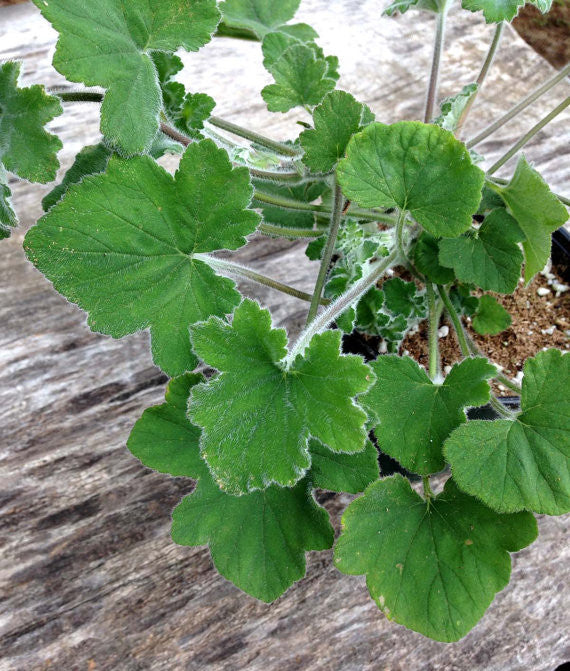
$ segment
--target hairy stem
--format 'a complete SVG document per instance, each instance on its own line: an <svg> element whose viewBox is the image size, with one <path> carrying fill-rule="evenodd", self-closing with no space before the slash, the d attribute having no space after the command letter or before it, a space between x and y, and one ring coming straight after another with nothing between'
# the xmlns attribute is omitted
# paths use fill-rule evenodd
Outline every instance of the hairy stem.
<svg viewBox="0 0 570 671"><path fill-rule="evenodd" d="M512 380L498 371L494 378L508 388L518 394L521 392L521 386L513 380ZM484 356L484 355L468 333L465 330L462 324L463 331L471 354L477 356ZM492 365L498 366L495 364L491 360Z"/></svg>
<svg viewBox="0 0 570 671"><path fill-rule="evenodd" d="M333 302L312 321L310 325L303 330L289 352L283 363L286 369L290 367L298 355L302 354L314 335L318 334L324 329L349 307L355 303L370 287L375 285L379 278L383 276L389 268L398 262L398 251L395 247L388 256L381 259L371 266L369 274L359 280Z"/></svg>
<svg viewBox="0 0 570 671"><path fill-rule="evenodd" d="M468 148L472 148L500 128L543 95L570 74L570 64L568 64L554 76L548 80L541 86L527 96L516 105L509 110L501 117L478 134L465 143Z"/></svg>
<svg viewBox="0 0 570 671"><path fill-rule="evenodd" d="M434 495L430 485L429 476L422 476L422 482L424 495L428 502L432 499Z"/></svg>
<svg viewBox="0 0 570 671"><path fill-rule="evenodd" d="M504 27L504 21L497 24L493 38L485 59L475 83L477 84L477 90L474 94L468 101L459 118L456 130L456 134L458 135L477 97L491 67L500 43Z"/></svg>
<svg viewBox="0 0 570 671"><path fill-rule="evenodd" d="M334 196L330 224L318 274L314 289L313 294L306 321L307 326L316 316L333 253L340 225L343 208L344 198L340 186L335 183Z"/></svg>
<svg viewBox="0 0 570 671"><path fill-rule="evenodd" d="M300 156L302 152L298 148L283 144L266 137L256 132L245 128L216 116L212 116L208 118L207 123L226 131L255 143L283 156L292 157L296 157Z"/></svg>
<svg viewBox="0 0 570 671"><path fill-rule="evenodd" d="M426 284L426 288L428 307L428 341L429 363L429 376L432 381L439 377L441 373L440 371L441 367L440 361L439 344L437 331L438 329L438 320L440 313L436 306L436 301L434 289L432 283L428 281Z"/></svg>
<svg viewBox="0 0 570 671"><path fill-rule="evenodd" d="M447 14L447 6L443 6L437 16L437 20L433 51L432 63L424 113L424 120L427 124L432 120L436 103L439 80L439 76L444 40L445 27Z"/></svg>
<svg viewBox="0 0 570 671"><path fill-rule="evenodd" d="M54 95L56 95L64 102L102 102L103 98L103 94L98 92L86 91L81 90L75 91L59 91L56 89L48 89L48 91Z"/></svg>
<svg viewBox="0 0 570 671"><path fill-rule="evenodd" d="M487 174L491 175L509 160L545 126L570 105L570 96L569 96L553 110L534 126L516 143L500 158L487 170Z"/></svg>
<svg viewBox="0 0 570 671"><path fill-rule="evenodd" d="M296 171L270 171L257 169L250 166L247 166L252 176L259 179L273 182L294 183L299 183L302 179L302 175Z"/></svg>
<svg viewBox="0 0 570 671"><path fill-rule="evenodd" d="M292 239L303 238L314 238L319 237L326 232L326 228L322 227L315 229L317 230L291 228L287 227L283 227L263 222L258 226L258 231L266 235L278 237L283 237Z"/></svg>
<svg viewBox="0 0 570 671"><path fill-rule="evenodd" d="M208 265L214 270L231 277L245 278L305 301L311 301L311 295L271 278L256 272L245 266L224 259L220 259L204 253L195 253L192 258L202 261ZM331 302L326 299L322 299L322 305L327 305Z"/></svg>

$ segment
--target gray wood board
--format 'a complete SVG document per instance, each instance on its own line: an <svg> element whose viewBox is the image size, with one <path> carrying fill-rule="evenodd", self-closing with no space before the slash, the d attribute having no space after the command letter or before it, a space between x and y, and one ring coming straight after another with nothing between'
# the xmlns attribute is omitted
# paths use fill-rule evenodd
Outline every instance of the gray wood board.
<svg viewBox="0 0 570 671"><path fill-rule="evenodd" d="M178 548L169 540L170 510L192 487L191 481L152 473L140 465L124 448L128 432L145 407L161 402L165 378L151 363L146 332L117 341L88 331L84 313L61 298L25 259L22 250L23 232L41 215L40 200L50 187L20 183L11 185L22 226L10 240L2 242L0 257L0 413L2 486L1 561L2 608L0 654L1 671L48 669L115 671L201 669L420 670L549 670L570 658L564 615L569 605L568 527L565 518L539 518L540 540L514 557L512 583L500 593L480 624L462 641L451 645L436 643L385 620L367 595L363 579L340 575L331 565L331 552L309 553L307 576L271 606L254 601L215 573L207 549ZM397 19L380 18L382 3L377 0L305 0L297 18L316 26L326 52L340 55L342 86L370 105L381 121L421 117L435 21L414 11ZM218 102L217 114L280 138L295 136L297 113L269 115L258 93L270 78L261 66L259 45L219 39L197 54L184 55L186 84L193 90L210 93ZM551 68L508 27L494 67L467 128L468 137L551 74ZM56 35L31 4L0 8L0 59L23 59L24 83L63 83L50 64ZM447 96L474 79L493 32L478 16L454 10L449 26L440 93ZM257 238L238 257L257 269L308 291L317 271L304 257L302 244ZM555 189L569 193L568 113L547 127L525 151ZM98 110L96 105L73 104L51 126L65 142L60 157L64 172L81 146L98 139ZM490 162L569 92L563 84L479 148ZM271 309L277 322L295 333L304 319L307 304L245 284L242 288ZM339 515L351 497L322 497L338 528ZM511 174L512 162L500 174Z"/></svg>

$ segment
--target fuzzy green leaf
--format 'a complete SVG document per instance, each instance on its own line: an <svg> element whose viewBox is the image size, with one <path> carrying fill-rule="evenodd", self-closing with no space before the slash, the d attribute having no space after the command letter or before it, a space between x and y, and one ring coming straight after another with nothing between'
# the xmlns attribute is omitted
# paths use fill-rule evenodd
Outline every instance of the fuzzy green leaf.
<svg viewBox="0 0 570 671"><path fill-rule="evenodd" d="M316 54L315 49L308 45L302 44L294 44L285 51L273 64L270 69L276 83L266 86L262 91L262 96L271 112L286 112L296 106L314 106L321 102L326 93L335 88L336 81L334 74L329 72L331 65L325 58Z"/></svg>
<svg viewBox="0 0 570 671"><path fill-rule="evenodd" d="M368 485L379 477L378 452L372 443L367 439L364 451L354 454L337 453L332 451L313 438L310 442L311 462L310 477L315 487L337 492L359 493L363 491Z"/></svg>
<svg viewBox="0 0 570 671"><path fill-rule="evenodd" d="M209 365L220 370L220 375L193 389L189 415L192 422L203 428L201 451L219 486L231 493L239 494L277 484L289 487L299 480L311 465L308 443L310 434L334 451L352 453L364 450L366 435L364 427L366 413L351 400L369 387L371 372L359 356L340 356L340 332L330 331L314 336L304 355L298 356L287 372L279 363L286 355L287 338L284 329L272 329L270 313L251 300L244 300L234 312L231 325L215 317L190 329L194 351Z"/></svg>
<svg viewBox="0 0 570 671"><path fill-rule="evenodd" d="M346 158L340 161L336 172L345 196L364 207L395 207L408 211L429 232L437 237L455 237L468 229L479 204L484 177L483 172L472 164L468 151L451 133L436 126L410 121L404 121L389 125L374 122L352 138L348 145Z"/></svg>
<svg viewBox="0 0 570 671"><path fill-rule="evenodd" d="M457 129L458 123L465 108L472 98L476 95L478 88L477 83L472 83L463 87L461 91L454 96L444 99L440 106L440 115L433 120L433 123L438 125L446 130L453 132Z"/></svg>
<svg viewBox="0 0 570 671"><path fill-rule="evenodd" d="M443 492L428 503L413 491L408 481L399 474L376 482L367 488L363 496L351 503L343 515L343 530L335 549L335 565L341 572L353 575L365 574L370 595L388 618L435 640L450 642L462 638L480 619L496 594L508 584L511 570L510 553L526 547L536 539L538 530L534 517L528 513L501 515L459 491L451 478L446 483Z"/></svg>
<svg viewBox="0 0 570 671"><path fill-rule="evenodd" d="M455 428L466 421L465 408L469 406L479 406L488 402L490 389L486 380L497 372L484 358L469 358L454 366L442 384L434 384L423 369L412 358L386 355L380 357L371 364L377 379L368 393L358 399L362 406L369 412L381 450L397 460L410 471L424 475L442 470L445 464L442 451L444 441Z"/></svg>
<svg viewBox="0 0 570 671"><path fill-rule="evenodd" d="M528 1L539 9L543 14L549 11L553 0L462 0L462 7L473 12L482 11L487 23L499 23L503 21L510 22L517 14L520 8Z"/></svg>
<svg viewBox="0 0 570 671"><path fill-rule="evenodd" d="M351 95L343 91L332 91L326 95L321 103L314 109L313 114L314 129L308 129L301 133L300 138L301 145L305 151L302 162L315 172L329 172L335 167L339 159L343 157L349 140L363 125L363 115L368 109Z"/></svg>
<svg viewBox="0 0 570 671"><path fill-rule="evenodd" d="M443 266L439 263L439 242L434 236L424 231L420 235L414 248L414 261L417 269L432 281L438 284L447 284L451 282L455 279L455 274L451 269Z"/></svg>
<svg viewBox="0 0 570 671"><path fill-rule="evenodd" d="M146 466L163 473L167 473L174 476L184 476L197 479L208 474L207 466L200 456L199 449L200 430L189 422L186 415L188 400L191 388L203 380L203 375L189 373L170 380L163 404L147 408L134 426L127 442L127 446L131 453Z"/></svg>
<svg viewBox="0 0 570 671"><path fill-rule="evenodd" d="M151 57L153 51L173 52L181 47L189 51L196 51L210 40L220 18L215 0L150 0L144 3L137 0L99 0L96 12L91 0L33 0L44 16L60 34L53 63L57 70L71 81L100 86L107 89L101 111L101 130L111 143L120 147L128 154L139 153L149 148L158 129L161 99L157 69Z"/></svg>
<svg viewBox="0 0 570 671"><path fill-rule="evenodd" d="M58 137L47 132L44 128L45 124L61 114L63 110L57 97L47 95L41 85L35 85L25 88L18 88L18 79L20 71L20 63L9 61L0 66L0 164L4 164L6 169L29 181L45 183L54 180L59 164L56 154L63 146ZM1 221L7 221L8 215L4 212Z"/></svg>
<svg viewBox="0 0 570 671"><path fill-rule="evenodd" d="M504 187L492 186L506 203L511 213L518 223L524 234L523 248L525 256L525 279L528 283L536 273L543 269L550 255L551 245L551 233L561 226L568 218L568 213L565 207L551 191L541 175L529 165L524 156L520 156L514 175L508 185Z"/></svg>
<svg viewBox="0 0 570 671"><path fill-rule="evenodd" d="M332 546L334 536L327 512L315 502L311 492L311 484L306 478L292 488L271 487L241 496L231 496L218 489L210 476L201 478L194 493L183 499L173 512L172 538L178 544L191 546L208 544L213 562L220 574L247 593L265 602L272 602L305 574L305 551L310 550L324 550Z"/></svg>
<svg viewBox="0 0 570 671"><path fill-rule="evenodd" d="M11 205L11 192L7 182L7 176L1 163L0 164L0 240L9 237L11 233L11 229L17 225L18 221L15 213Z"/></svg>
<svg viewBox="0 0 570 671"><path fill-rule="evenodd" d="M483 295L479 300L476 313L472 321L472 325L475 331L483 335L496 335L509 327L512 321L511 317L504 307L493 297L488 295Z"/></svg>
<svg viewBox="0 0 570 671"><path fill-rule="evenodd" d="M224 22L229 26L253 31L258 37L263 38L266 34L275 30L292 19L300 4L300 0L226 0L220 4Z"/></svg>
<svg viewBox="0 0 570 671"><path fill-rule="evenodd" d="M440 9L438 0L396 0L387 6L383 12L383 14L391 17L398 13L404 14L409 9L415 9L429 11L435 13L439 13Z"/></svg>
<svg viewBox="0 0 570 671"><path fill-rule="evenodd" d="M458 485L463 490L481 499L488 505L501 512L510 512L524 509L556 516L570 511L570 354L563 354L557 350L551 349L540 353L525 362L521 396L521 413L515 420L471 421L454 431L446 442L444 450Z"/></svg>
<svg viewBox="0 0 570 671"><path fill-rule="evenodd" d="M191 351L188 326L211 316L229 313L240 299L232 281L215 275L206 263L193 256L197 253L237 248L245 243L245 236L255 230L260 216L247 208L253 194L246 168L232 168L226 153L208 139L187 147L174 178L147 155L124 160L113 155L104 174L86 177L80 184L71 186L63 199L31 229L26 238L25 247L29 258L53 283L56 289L67 298L89 312L88 322L93 330L117 337L150 327L154 362L172 376L194 368L198 360Z"/></svg>
<svg viewBox="0 0 570 671"><path fill-rule="evenodd" d="M396 277L388 280L383 283L382 288L385 298L384 304L386 308L396 315L400 314L406 317L413 317L424 316L426 312L424 295L418 293L415 283L404 281L400 278Z"/></svg>
<svg viewBox="0 0 570 671"><path fill-rule="evenodd" d="M454 269L456 277L463 282L475 284L483 290L507 294L516 290L521 273L523 256L518 244L524 237L515 219L503 209L495 209L486 219L477 232L456 238L444 239L439 242L439 260L443 265Z"/></svg>

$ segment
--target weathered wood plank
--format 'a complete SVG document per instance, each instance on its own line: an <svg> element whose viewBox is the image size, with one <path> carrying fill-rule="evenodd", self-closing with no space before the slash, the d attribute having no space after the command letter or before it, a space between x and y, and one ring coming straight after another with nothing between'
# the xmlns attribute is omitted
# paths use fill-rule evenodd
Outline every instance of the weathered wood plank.
<svg viewBox="0 0 570 671"><path fill-rule="evenodd" d="M540 518L540 542L514 557L513 582L496 600L482 622L460 643L445 646L386 622L366 595L364 580L341 575L332 568L330 552L309 554L307 577L270 607L239 592L212 570L207 550L179 548L169 541L169 512L192 483L149 472L123 448L131 426L146 406L161 401L165 377L152 365L145 332L117 341L89 332L82 312L59 297L25 259L21 247L23 232L41 213L39 202L47 187L22 183L14 186L14 201L23 226L0 250L0 418L2 453L1 577L3 606L0 670L52 669L95 670L302 669L356 671L367 669L467 670L550 669L570 657L563 619L569 605L568 520ZM304 0L298 17L319 29L325 50L341 56L342 86L370 104L382 121L420 117L434 21L413 13L396 20L381 19L379 0ZM269 78L262 68L258 45L220 39L198 54L185 56L188 86L212 94L218 102L217 113L280 138L294 135L296 114L269 115L258 94ZM492 75L466 130L471 134L549 75L552 70L508 29ZM50 64L55 35L31 5L0 9L0 59L23 58L26 82L62 83ZM475 76L493 30L475 16L457 12L452 15L442 79L442 94L451 94ZM258 240L237 256L257 269L308 290L315 272L298 243ZM526 153L558 190L569 192L568 115L562 116L535 139ZM98 138L96 106L71 104L51 126L63 138L62 165L67 168L77 150ZM564 84L481 148L492 162L513 140L567 94L568 86ZM307 309L300 301L243 285L273 311L276 322L296 331ZM350 497L326 497L326 505L336 521Z"/></svg>

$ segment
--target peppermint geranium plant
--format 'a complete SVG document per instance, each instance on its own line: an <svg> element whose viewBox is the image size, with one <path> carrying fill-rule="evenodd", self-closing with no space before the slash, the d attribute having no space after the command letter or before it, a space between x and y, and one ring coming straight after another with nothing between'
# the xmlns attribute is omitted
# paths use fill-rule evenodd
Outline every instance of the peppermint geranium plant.
<svg viewBox="0 0 570 671"><path fill-rule="evenodd" d="M557 515L570 511L570 355L550 348L525 361L523 387L502 375L467 333L461 316L467 312L479 333L499 333L511 319L493 295L513 293L522 275L528 283L548 262L552 232L566 221L568 200L554 193L522 154L509 181L493 176L541 128L570 104L568 97L488 169L474 147L569 74L567 66L478 135L463 142L461 128L491 65L505 22L512 20L524 0L462 0L463 7L496 24L495 35L476 82L457 82L457 96L438 100L438 73L450 0L396 0L384 13L424 10L437 15L434 54L423 121L404 120L388 125L348 92L337 89L338 60L318 46L318 33L309 25L291 22L300 0L99 0L96 13L88 0L33 0L59 34L53 65L71 82L89 87L46 92L42 86L19 87L19 63L0 65L0 233L6 238L16 222L6 173L43 184L55 179L61 141L43 127L69 103L86 100L101 104L101 142L82 149L60 183L42 201L46 213L25 236L25 254L63 296L86 311L91 329L116 338L149 328L153 361L170 377L164 404L147 408L132 429L127 447L143 464L161 472L188 478L188 494L173 511L172 539L182 545L208 545L216 569L241 590L271 603L305 574L305 552L332 548L335 539L328 512L315 501L315 489L361 494L345 509L333 561L342 573L366 576L370 594L388 618L434 639L453 642L468 633L510 578L510 554L534 542L538 532L533 513ZM261 59L274 80L260 92L270 112L297 110L303 131L280 143L212 115L216 102L206 94L188 90L175 79L182 66L177 50L196 51L216 36L259 41ZM320 268L311 294L252 271L217 251L243 248L252 233L307 241L307 254ZM266 285L307 302L306 326L294 341L272 323L270 311L237 291L236 278ZM445 376L441 369L436 328L444 311L455 329L463 358ZM404 335L423 320L428 322L429 369L399 351ZM342 334L378 335L382 346L367 359L342 351ZM492 394L490 381L499 380L520 395L520 411L509 410ZM379 473L378 450L396 460L408 476ZM491 403L497 418L467 421L466 409ZM156 162L166 151L180 156L174 175ZM531 0L544 13L550 0ZM431 485L446 480L437 495Z"/></svg>

